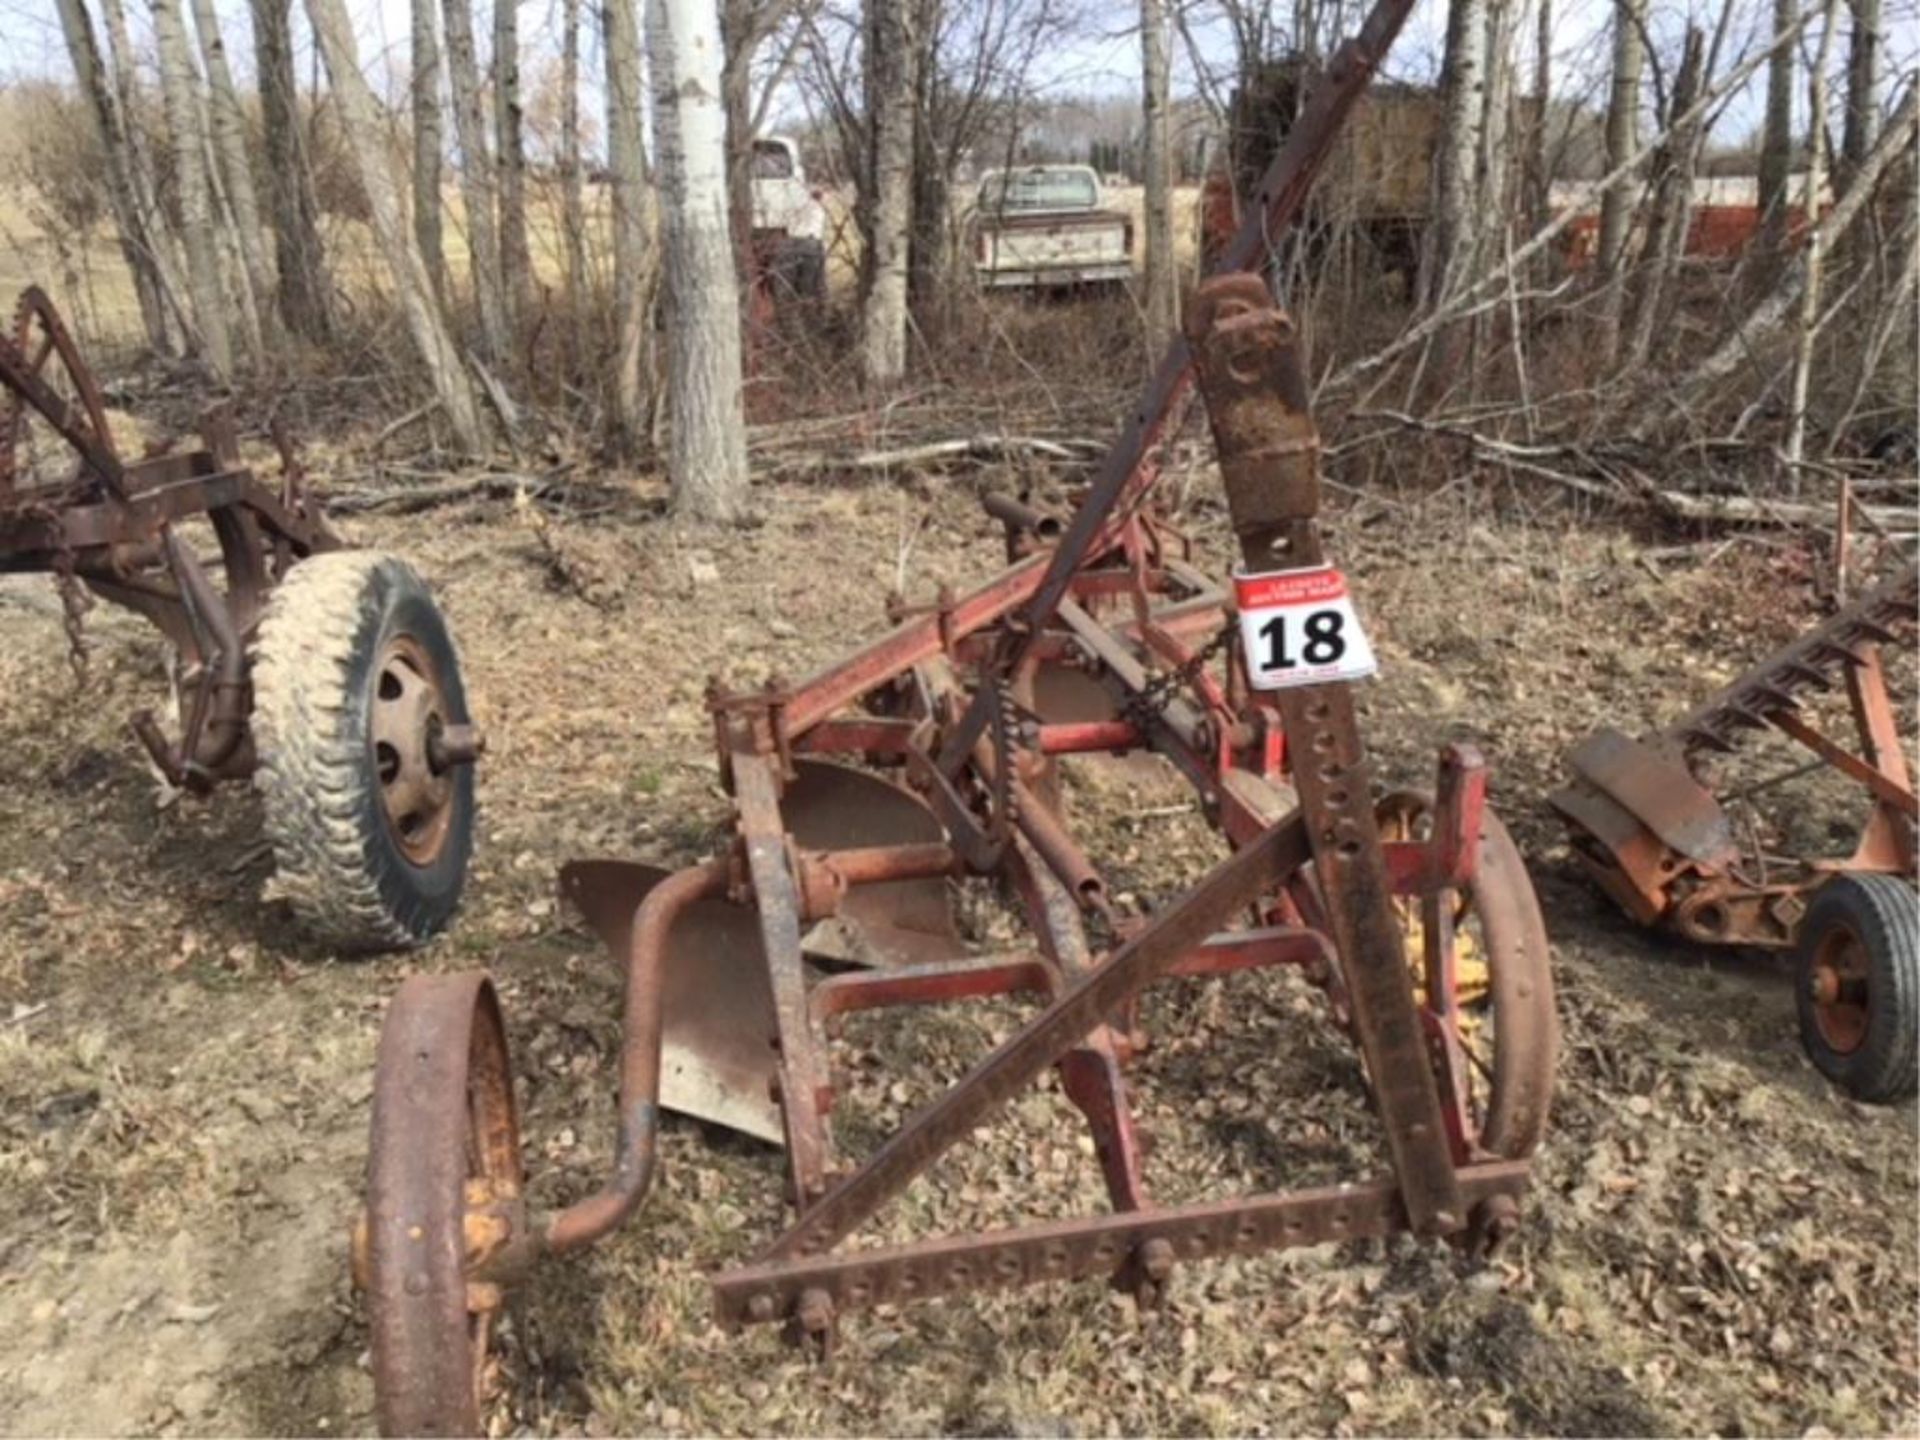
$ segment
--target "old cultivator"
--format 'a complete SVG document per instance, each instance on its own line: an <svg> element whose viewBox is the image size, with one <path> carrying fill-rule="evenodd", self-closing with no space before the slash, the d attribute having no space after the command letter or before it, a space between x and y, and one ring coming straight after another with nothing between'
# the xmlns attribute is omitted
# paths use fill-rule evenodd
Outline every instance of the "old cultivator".
<svg viewBox="0 0 1920 1440"><path fill-rule="evenodd" d="M367 1210L355 1235L356 1274L369 1295L380 1424L391 1434L476 1429L502 1295L540 1259L591 1245L632 1216L652 1181L663 1106L784 1141L795 1221L759 1255L713 1280L717 1314L728 1324L778 1323L823 1346L846 1311L973 1289L1100 1275L1151 1304L1183 1261L1403 1231L1485 1247L1512 1229L1547 1113L1557 1034L1544 926L1518 853L1486 803L1483 763L1463 746L1441 755L1435 795L1374 797L1350 685L1312 675L1355 630L1344 618L1258 632L1249 657L1228 595L1197 570L1152 502L1157 444L1176 428L1198 380L1244 560L1242 618L1253 575L1287 571L1339 610L1317 527L1318 450L1294 328L1253 275L1229 272L1200 287L1187 323L1069 524L1000 500L1014 563L978 589L905 616L882 640L801 684L710 696L721 770L735 801L734 841L723 855L675 874L605 860L569 865L563 883L626 969L617 1156L603 1189L552 1215L528 1210L502 1016L484 975L414 976L396 995L380 1042ZM1319 984L1363 1056L1392 1172L1342 1185L1162 1207L1150 1201L1124 1069L1140 1044L1133 1002L1155 983L1293 965ZM836 1248L1051 1066L1091 1130L1111 1213L877 1248ZM1099 866L1069 831L1053 797L1056 756L1151 749L1185 774L1233 853L1184 895L1142 921L1117 914ZM1017 993L1038 999L1026 1025L862 1160L835 1153L826 1027L849 1012ZM1410 0L1381 0L1304 112L1223 269L1246 272L1297 210L1329 141L1404 18ZM1028 951L972 956L959 947L946 906L954 884L1004 887L1032 932ZM830 918L859 941L836 963L802 948L810 928ZM1254 689L1254 682L1297 667L1311 684Z"/></svg>
<svg viewBox="0 0 1920 1440"><path fill-rule="evenodd" d="M75 657L83 656L81 618L92 594L151 620L172 646L178 734L170 737L149 711L133 716L133 728L156 766L173 785L201 792L222 779L254 777L263 793L279 888L314 934L342 949L371 949L413 943L443 928L457 905L470 849L476 734L470 725L453 639L424 584L404 560L346 548L329 526L284 442L282 483L272 488L241 464L233 425L221 412L206 419L206 447L123 461L115 447L101 390L49 299L37 287L22 294L13 330L0 345L0 573L50 572L59 582ZM203 558L195 538L217 544L218 561Z"/></svg>

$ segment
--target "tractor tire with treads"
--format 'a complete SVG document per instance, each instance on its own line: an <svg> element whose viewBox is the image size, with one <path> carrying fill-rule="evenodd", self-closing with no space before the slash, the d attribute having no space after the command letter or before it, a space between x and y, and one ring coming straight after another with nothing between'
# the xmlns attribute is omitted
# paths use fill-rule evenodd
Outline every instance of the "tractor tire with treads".
<svg viewBox="0 0 1920 1440"><path fill-rule="evenodd" d="M1920 895L1905 878L1887 874L1844 872L1827 881L1815 892L1798 930L1796 949L1796 993L1802 1039L1810 1059L1825 1076L1865 1103L1892 1103L1913 1097L1920 1088Z"/></svg>
<svg viewBox="0 0 1920 1440"><path fill-rule="evenodd" d="M390 950L420 943L445 927L458 907L471 848L475 804L471 764L440 764L433 745L448 727L470 722L457 651L447 625L421 577L403 560L384 553L347 550L318 554L298 563L272 593L259 629L252 675L256 779L277 867L272 893L289 901L307 932L343 951Z"/></svg>

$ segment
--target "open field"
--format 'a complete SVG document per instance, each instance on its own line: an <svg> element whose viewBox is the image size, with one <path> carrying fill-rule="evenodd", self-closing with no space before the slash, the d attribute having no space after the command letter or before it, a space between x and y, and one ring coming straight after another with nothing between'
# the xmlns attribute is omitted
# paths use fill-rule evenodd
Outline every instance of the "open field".
<svg viewBox="0 0 1920 1440"><path fill-rule="evenodd" d="M1556 1114L1519 1237L1485 1269L1417 1244L1355 1244L1180 1270L1166 1312L1144 1318L1094 1284L957 1300L850 1319L833 1362L812 1365L768 1332L726 1336L710 1322L703 1272L750 1254L779 1218L780 1157L753 1143L670 1123L660 1183L635 1224L589 1257L543 1270L518 1316L496 1432L609 1433L1913 1433L1920 1424L1915 1108L1864 1109L1836 1096L1800 1055L1785 972L1763 961L1683 950L1638 933L1575 880L1543 801L1564 746L1603 719L1633 731L1680 710L1811 616L1793 548L1619 535L1529 496L1454 486L1436 496L1342 498L1334 529L1384 660L1362 709L1386 781L1420 784L1445 740L1475 739L1495 766L1495 799L1527 850L1554 937L1565 1041ZM52 588L42 580L0 586L0 1428L9 1433L358 1433L372 1424L366 1326L346 1279L345 1243L364 1158L372 1054L385 1002L404 973L489 965L501 983L519 1073L535 1201L570 1199L597 1181L609 1158L618 995L612 963L555 900L559 860L598 853L684 863L710 847L725 816L701 694L707 675L801 674L881 629L881 597L902 576L912 597L991 572L1000 552L977 492L1015 479L996 469L768 489L763 525L724 533L668 523L656 482L545 514L489 502L346 526L359 542L406 550L432 575L464 647L469 687L490 742L469 902L451 935L407 957L343 964L303 943L261 891L267 870L248 793L160 807L123 717L163 695L158 642L127 617L95 609L90 679L76 692ZM1138 1069L1154 1193L1169 1198L1363 1173L1379 1160L1355 1058L1295 976L1262 973L1172 993L1146 1015L1160 1041ZM1079 1133L1050 1085L909 1193L890 1225L970 1224L1065 1212L1092 1199ZM997 1004L925 1021L874 1019L848 1029L846 1142L862 1148L1012 1026L1020 1009ZM1166 900L1213 859L1212 835L1178 796L1096 765L1072 774L1070 802L1137 905ZM1214 477L1195 473L1188 516L1211 569L1226 555ZM1813 804L1794 815L1835 845L1840 818ZM365 485L349 458L321 465L321 484Z"/></svg>

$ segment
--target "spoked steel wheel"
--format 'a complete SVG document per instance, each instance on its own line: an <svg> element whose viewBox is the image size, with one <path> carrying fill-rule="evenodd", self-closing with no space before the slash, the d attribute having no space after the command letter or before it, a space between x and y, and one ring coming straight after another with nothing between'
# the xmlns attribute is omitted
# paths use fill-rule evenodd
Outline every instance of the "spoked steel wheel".
<svg viewBox="0 0 1920 1440"><path fill-rule="evenodd" d="M374 1094L363 1278L369 1301L377 1417L385 1435L474 1435L482 1432L491 1368L490 1348L503 1302L501 1286L477 1276L524 1232L523 1172L504 1030L492 985L483 975L472 973L407 979L392 1003L381 1037Z"/></svg>
<svg viewBox="0 0 1920 1440"><path fill-rule="evenodd" d="M1487 1158L1522 1159L1536 1149L1546 1126L1558 1043L1548 941L1538 904L1518 849L1496 815L1486 810L1473 877L1467 887L1446 892L1438 899L1407 897L1393 902L1408 937L1409 961L1443 1092L1467 1149ZM1402 792L1384 796L1377 809L1383 840L1425 841L1432 831L1431 803L1422 795Z"/></svg>

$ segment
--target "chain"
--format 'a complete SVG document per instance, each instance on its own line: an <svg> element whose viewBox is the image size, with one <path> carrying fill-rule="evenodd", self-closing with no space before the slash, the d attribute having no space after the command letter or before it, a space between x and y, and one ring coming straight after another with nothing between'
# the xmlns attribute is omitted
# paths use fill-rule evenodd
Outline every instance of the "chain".
<svg viewBox="0 0 1920 1440"><path fill-rule="evenodd" d="M1192 685L1206 665L1230 646L1236 626L1229 620L1204 646L1175 668L1154 674L1140 691L1127 697L1122 706L1122 716L1144 729L1163 716L1176 693Z"/></svg>

